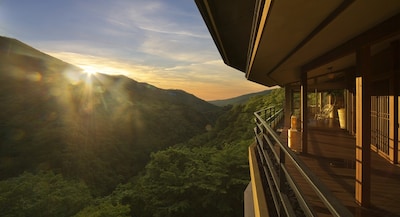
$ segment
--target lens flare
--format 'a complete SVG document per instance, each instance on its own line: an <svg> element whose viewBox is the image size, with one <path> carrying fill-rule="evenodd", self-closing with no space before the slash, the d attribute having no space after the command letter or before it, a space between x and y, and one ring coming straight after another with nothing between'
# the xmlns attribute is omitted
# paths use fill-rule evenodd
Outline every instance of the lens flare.
<svg viewBox="0 0 400 217"><path fill-rule="evenodd" d="M99 71L97 67L85 65L84 66L80 65L78 66L83 69L83 73L84 73L89 77L90 77L97 74Z"/></svg>
<svg viewBox="0 0 400 217"><path fill-rule="evenodd" d="M89 77L93 76L97 74L97 72L93 70L84 70L84 73L87 74L88 78Z"/></svg>

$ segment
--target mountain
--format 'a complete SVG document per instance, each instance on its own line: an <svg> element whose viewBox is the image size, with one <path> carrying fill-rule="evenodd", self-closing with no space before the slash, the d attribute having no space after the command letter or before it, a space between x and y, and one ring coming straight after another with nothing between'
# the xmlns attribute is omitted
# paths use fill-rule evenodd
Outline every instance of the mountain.
<svg viewBox="0 0 400 217"><path fill-rule="evenodd" d="M180 90L164 90L145 83L138 82L123 76L112 76L101 74L92 75L86 74L79 68L43 53L15 39L0 37L0 180L19 175L25 171L50 170L61 173L65 176L82 180L91 187L94 194L104 194L109 192L119 183L125 181L141 171L150 158L151 153L184 141L198 134L206 131L206 126L213 125L221 109L192 95Z"/></svg>
<svg viewBox="0 0 400 217"><path fill-rule="evenodd" d="M235 97L226 99L209 101L208 102L214 105L222 107L225 106L230 105L234 105L246 103L251 97L262 95L268 95L266 94L270 93L271 89L267 89L269 90L266 90L259 92L247 94Z"/></svg>
<svg viewBox="0 0 400 217"><path fill-rule="evenodd" d="M16 40L2 37L0 42L0 213L4 216L157 216L243 216L243 192L249 181L247 149L254 139L253 112L268 106L283 106L284 89L274 89L265 94L250 97L246 102L224 107L215 106L181 90L165 90L121 76L95 75L86 74L77 67L52 57Z"/></svg>
<svg viewBox="0 0 400 217"><path fill-rule="evenodd" d="M248 146L254 142L254 112L266 107L275 106L282 109L284 98L284 88L277 88L272 90L267 94L253 97L242 104L226 107L227 111L218 118L216 126L212 130L197 136L183 143L155 153L143 172L132 182L122 186L112 195L118 200L117 195L122 193L124 200L128 202L134 216L148 217L153 216L189 216L193 217L212 216L223 216L238 217L243 216L243 191L250 182L248 163Z"/></svg>

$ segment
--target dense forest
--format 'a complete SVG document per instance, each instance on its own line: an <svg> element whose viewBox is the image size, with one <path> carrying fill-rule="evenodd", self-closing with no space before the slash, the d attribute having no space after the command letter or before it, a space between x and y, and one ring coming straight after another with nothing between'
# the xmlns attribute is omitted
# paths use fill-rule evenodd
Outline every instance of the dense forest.
<svg viewBox="0 0 400 217"><path fill-rule="evenodd" d="M249 181L247 154L247 147L253 142L253 112L261 108L272 105L281 106L284 96L283 89L276 89L265 95L254 96L244 103L222 107L215 106L180 90L162 90L148 84L137 82L122 76L92 75L86 74L76 67L40 52L14 39L0 38L0 167L0 212L2 216L220 216L243 216L243 192Z"/></svg>

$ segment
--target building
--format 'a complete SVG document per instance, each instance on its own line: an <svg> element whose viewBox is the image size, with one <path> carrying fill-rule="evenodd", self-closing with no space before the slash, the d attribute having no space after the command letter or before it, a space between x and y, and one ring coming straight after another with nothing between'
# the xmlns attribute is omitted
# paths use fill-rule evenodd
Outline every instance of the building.
<svg viewBox="0 0 400 217"><path fill-rule="evenodd" d="M223 59L226 64L245 73L245 77L249 80L267 86L278 85L285 88L286 98L284 111L285 125L289 129L291 115L298 115L300 126L300 156L308 154L310 149L310 126L313 120L335 118L336 110L340 107L340 120L347 122L341 126L348 135L354 136L354 186L353 199L362 211L351 211L356 216L367 216L370 210L386 210L384 206L377 206L371 199L373 190L379 187L371 183L371 178L374 174L372 156L376 154L387 163L386 168L399 168L399 141L400 45L400 0L333 0L329 1L309 0L290 1L280 0L194 0ZM332 117L322 117L324 105L333 105ZM397 195L397 201L400 201L400 189L393 189L385 194L389 196ZM254 216L265 216L259 205L255 205ZM339 215L334 208L328 208L333 215ZM393 181L399 183L400 177L395 176ZM253 189L253 199L257 200L255 189ZM296 96L300 98L301 103L295 103ZM400 215L396 210L392 211L393 216ZM277 214L285 216L278 209ZM393 202L399 206L400 202Z"/></svg>

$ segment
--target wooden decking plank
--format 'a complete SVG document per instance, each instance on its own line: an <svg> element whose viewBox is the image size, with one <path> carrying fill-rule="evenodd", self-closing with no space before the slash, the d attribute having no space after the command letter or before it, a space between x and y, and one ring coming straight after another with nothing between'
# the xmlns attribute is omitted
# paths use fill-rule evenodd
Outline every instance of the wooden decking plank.
<svg viewBox="0 0 400 217"><path fill-rule="evenodd" d="M326 128L319 124L318 127L310 127L308 138L308 154L300 154L299 156L307 165L345 206L358 217L379 217L383 216L400 217L400 167L392 164L374 152L371 153L372 165L372 171L371 178L372 182L371 197L371 202L372 206L369 208L363 208L357 205L354 198L355 172L354 161L355 163L355 138L345 131L340 129L334 124L330 123L331 128ZM315 194L308 193L311 189L294 169L289 170L296 178L306 195L317 209L318 215L327 216L326 210L321 208L321 202L315 200ZM281 136L285 141L287 138L286 131L283 131Z"/></svg>

